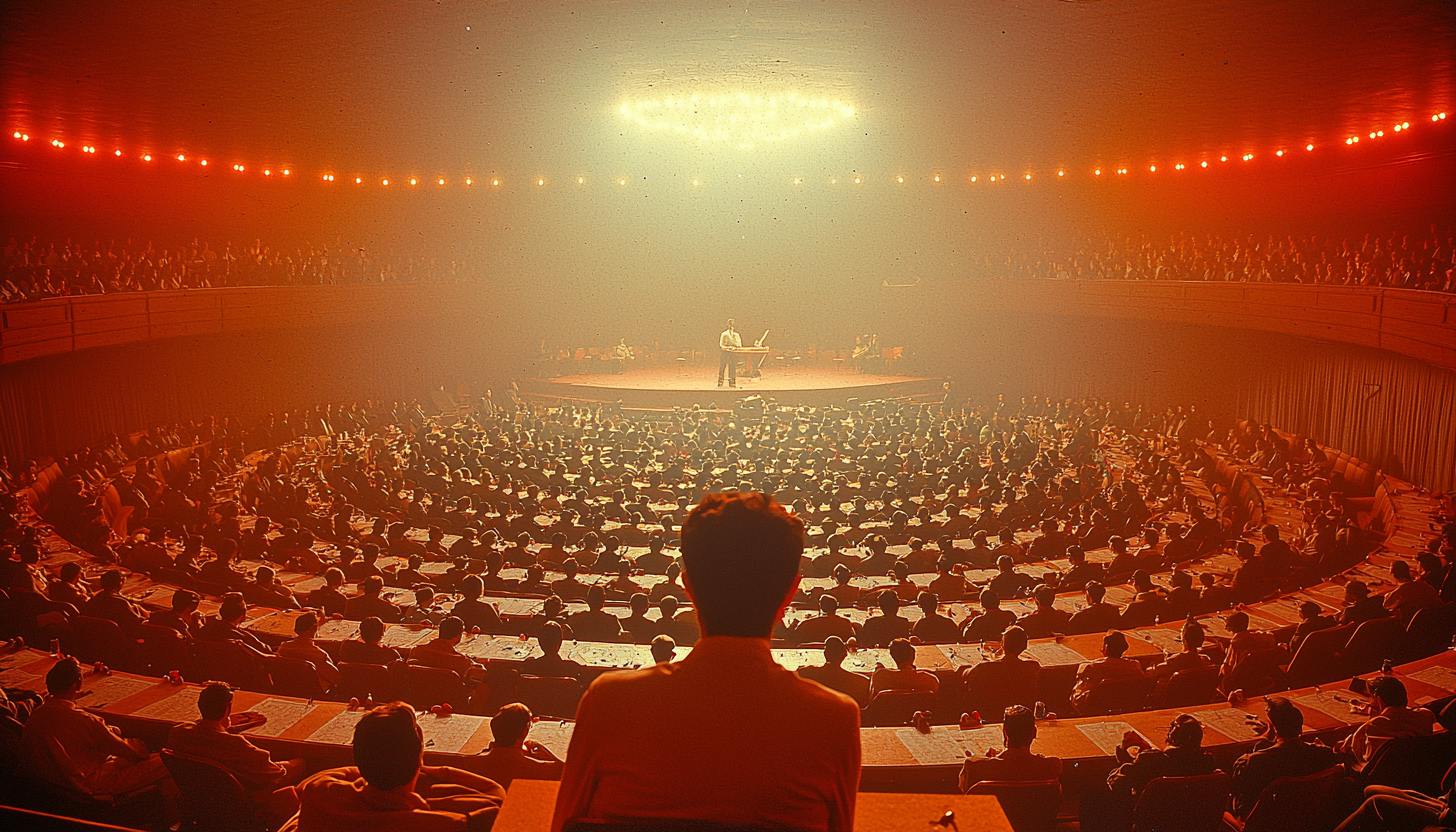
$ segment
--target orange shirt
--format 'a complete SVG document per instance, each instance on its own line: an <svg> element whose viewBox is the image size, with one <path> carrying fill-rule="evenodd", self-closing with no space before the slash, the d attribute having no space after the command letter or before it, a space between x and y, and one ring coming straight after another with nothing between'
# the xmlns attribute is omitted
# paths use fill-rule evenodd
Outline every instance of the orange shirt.
<svg viewBox="0 0 1456 832"><path fill-rule="evenodd" d="M684 660L647 669L604 674L593 683L579 706L553 820L554 832L576 818L679 818L833 831L852 829L860 763L859 710L853 699L796 676L773 662L766 639L704 636Z"/></svg>

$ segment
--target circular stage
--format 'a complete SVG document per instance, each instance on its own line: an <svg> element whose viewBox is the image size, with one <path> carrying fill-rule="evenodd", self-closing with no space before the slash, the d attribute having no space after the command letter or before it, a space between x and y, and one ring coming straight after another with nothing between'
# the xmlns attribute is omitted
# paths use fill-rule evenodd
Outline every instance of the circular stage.
<svg viewBox="0 0 1456 832"><path fill-rule="evenodd" d="M664 366L628 370L620 374L579 374L547 379L527 379L520 382L520 391L528 398L540 401L615 403L628 408L689 408L693 406L726 408L739 399L757 395L783 406L840 405L877 399L902 398L928 402L941 400L943 378L863 373L831 367L765 368L760 378L739 377L737 389L716 386L716 365L699 364L682 367Z"/></svg>

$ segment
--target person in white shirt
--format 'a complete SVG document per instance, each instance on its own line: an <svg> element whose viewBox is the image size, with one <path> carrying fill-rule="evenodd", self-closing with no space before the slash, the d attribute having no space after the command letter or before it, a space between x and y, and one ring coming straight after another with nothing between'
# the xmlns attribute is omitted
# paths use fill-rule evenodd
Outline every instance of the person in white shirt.
<svg viewBox="0 0 1456 832"><path fill-rule="evenodd" d="M733 319L729 319L726 330L720 334L720 364L718 374L718 386L723 387L725 369L727 371L728 383L729 388L736 388L736 371L737 355L729 349L742 347L741 337L735 330Z"/></svg>

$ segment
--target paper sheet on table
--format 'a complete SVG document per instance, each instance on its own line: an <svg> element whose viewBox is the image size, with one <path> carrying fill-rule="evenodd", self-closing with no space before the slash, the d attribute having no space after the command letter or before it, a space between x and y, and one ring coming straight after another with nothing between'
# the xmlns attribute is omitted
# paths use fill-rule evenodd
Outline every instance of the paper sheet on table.
<svg viewBox="0 0 1456 832"><path fill-rule="evenodd" d="M1004 746L1004 737L1000 725L991 725L968 730L954 730L950 732L953 739L966 751L968 756L984 757L992 749Z"/></svg>
<svg viewBox="0 0 1456 832"><path fill-rule="evenodd" d="M267 720L263 725L248 729L244 733L268 737L277 737L291 728L318 706L310 703L276 698L267 698L246 709L264 715Z"/></svg>
<svg viewBox="0 0 1456 832"><path fill-rule="evenodd" d="M15 668L0 671L0 687L16 689L44 690L44 681L43 676L23 669Z"/></svg>
<svg viewBox="0 0 1456 832"><path fill-rule="evenodd" d="M1168 654L1175 654L1181 652L1183 647L1181 636L1181 630L1164 627L1152 627L1132 631L1128 634L1151 644Z"/></svg>
<svg viewBox="0 0 1456 832"><path fill-rule="evenodd" d="M556 721L541 721L532 724L528 734L528 738L542 744L556 756L563 761L567 756L573 724Z"/></svg>
<svg viewBox="0 0 1456 832"><path fill-rule="evenodd" d="M1352 712L1350 706L1352 702L1364 703L1368 701L1349 693L1341 693L1334 691L1325 691L1294 698L1296 704L1324 713L1342 723L1350 723L1359 721L1360 716Z"/></svg>
<svg viewBox="0 0 1456 832"><path fill-rule="evenodd" d="M924 734L912 727L896 729L896 735L921 765L948 765L961 763L965 758L965 750L951 735L950 731L936 730L929 734Z"/></svg>
<svg viewBox="0 0 1456 832"><path fill-rule="evenodd" d="M121 676L114 676L97 677L88 675L83 687L85 692L77 702L84 708L102 708L120 701L128 697L151 688L158 682Z"/></svg>
<svg viewBox="0 0 1456 832"><path fill-rule="evenodd" d="M321 624L315 636L316 641L344 641L354 638L358 632L358 622L345 620L330 620Z"/></svg>
<svg viewBox="0 0 1456 832"><path fill-rule="evenodd" d="M175 722L188 722L199 718L200 714L197 709L197 701L202 688L196 687L185 687L164 698L134 712L132 716Z"/></svg>
<svg viewBox="0 0 1456 832"><path fill-rule="evenodd" d="M1086 657L1064 644L1053 642L1039 642L1029 644L1023 656L1037 660L1043 667L1073 665L1077 665L1089 661Z"/></svg>
<svg viewBox="0 0 1456 832"><path fill-rule="evenodd" d="M1251 741L1262 736L1260 726L1250 719L1252 715L1236 708L1218 708L1210 710L1197 711L1192 714L1205 726L1234 741Z"/></svg>
<svg viewBox="0 0 1456 832"><path fill-rule="evenodd" d="M983 661L978 649L974 647L951 645L938 645L940 652L945 655L947 664L954 670L962 667L977 665Z"/></svg>
<svg viewBox="0 0 1456 832"><path fill-rule="evenodd" d="M543 656L544 652L539 649L535 639L522 640L516 638L482 636L469 637L458 646L457 650L463 654L481 660L520 660Z"/></svg>
<svg viewBox="0 0 1456 832"><path fill-rule="evenodd" d="M394 625L387 628L380 644L386 647L406 649L434 638L436 631L433 627L419 627L400 625Z"/></svg>
<svg viewBox="0 0 1456 832"><path fill-rule="evenodd" d="M1440 665L1436 665L1413 673L1405 674L1410 679L1448 691L1456 691L1456 671Z"/></svg>
<svg viewBox="0 0 1456 832"><path fill-rule="evenodd" d="M424 738L426 751L445 753L458 753L486 720L484 717L468 715L455 714L445 717L439 717L429 714L424 714L417 719Z"/></svg>
<svg viewBox="0 0 1456 832"><path fill-rule="evenodd" d="M1120 721L1102 722L1082 724L1077 725L1078 730L1104 754L1110 756L1114 756L1117 749L1121 744L1124 736L1127 732L1132 732L1142 739L1147 747L1156 747L1128 723Z"/></svg>
<svg viewBox="0 0 1456 832"><path fill-rule="evenodd" d="M354 729L358 722L367 712L366 710L346 711L340 713L321 726L308 736L307 740L311 742L344 745L352 745Z"/></svg>

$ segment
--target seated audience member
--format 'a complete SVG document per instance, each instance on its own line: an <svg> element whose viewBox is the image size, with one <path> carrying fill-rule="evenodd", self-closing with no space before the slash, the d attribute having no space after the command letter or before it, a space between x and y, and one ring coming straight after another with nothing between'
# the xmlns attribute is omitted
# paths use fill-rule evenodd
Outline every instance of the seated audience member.
<svg viewBox="0 0 1456 832"><path fill-rule="evenodd" d="M353 734L353 766L324 770L304 780L298 788L301 810L284 828L287 832L429 832L452 829L489 830L504 799L504 790L492 780L449 766L422 766L424 739L412 708L400 702L377 706L359 720Z"/></svg>
<svg viewBox="0 0 1456 832"><path fill-rule="evenodd" d="M1236 571L1233 580L1233 593L1237 603L1250 604L1261 600L1277 587L1272 581L1267 564L1262 556L1258 555L1253 543L1241 540L1236 545L1236 552L1242 563Z"/></svg>
<svg viewBox="0 0 1456 832"><path fill-rule="evenodd" d="M1404 560L1396 560L1391 563L1390 572L1398 585L1384 596L1383 606L1393 614L1400 617L1402 621L1408 624L1418 610L1438 606L1442 603L1437 589L1425 581L1414 576L1408 562Z"/></svg>
<svg viewBox="0 0 1456 832"><path fill-rule="evenodd" d="M787 672L771 658L768 638L797 589L799 564L804 544L802 521L784 511L771 497L751 492L708 493L683 523L681 538L686 582L704 634L683 661L647 669L603 674L595 680L580 703L556 806L552 832L559 832L574 819L661 817L822 830L852 828L859 767L859 710L853 699Z"/></svg>
<svg viewBox="0 0 1456 832"><path fill-rule="evenodd" d="M1312 601L1303 601L1299 607L1301 621L1296 627L1289 642L1288 647L1291 653L1297 652L1299 646L1310 633L1332 628L1338 625L1336 619L1325 614L1323 607Z"/></svg>
<svg viewBox="0 0 1456 832"><path fill-rule="evenodd" d="M1100 582L1093 581L1085 585L1086 607L1071 616L1068 626L1068 634L1083 634L1104 633L1119 626L1121 611L1117 606L1104 601L1106 590Z"/></svg>
<svg viewBox="0 0 1456 832"><path fill-rule="evenodd" d="M154 612L149 616L148 623L173 629L185 636L189 636L202 626L203 620L198 611L200 604L200 598L197 593L187 589L178 589L173 592L170 609Z"/></svg>
<svg viewBox="0 0 1456 832"><path fill-rule="evenodd" d="M295 638L284 642L277 647L277 656L312 662L320 680L322 689L328 691L341 680L340 672L329 654L322 649L314 640L319 624L316 614L307 611L295 618L294 625Z"/></svg>
<svg viewBox="0 0 1456 832"><path fill-rule="evenodd" d="M1353 579L1345 584L1344 608L1339 619L1340 625L1363 623L1367 621L1390 616L1390 611L1386 609L1380 596L1372 596L1367 585L1361 581Z"/></svg>
<svg viewBox="0 0 1456 832"><path fill-rule="evenodd" d="M895 639L909 638L911 626L909 621L899 614L900 600L893 590L886 589L880 592L876 598L881 614L869 617L861 626L858 640L863 647L885 647Z"/></svg>
<svg viewBox="0 0 1456 832"><path fill-rule="evenodd" d="M1049 638L1056 634L1066 634L1070 625L1071 615L1065 611L1055 607L1056 591L1053 587L1039 583L1031 593L1037 607L1033 612L1018 619L1016 623L1024 630L1029 638Z"/></svg>
<svg viewBox="0 0 1456 832"><path fill-rule="evenodd" d="M46 595L50 600L71 605L78 608L84 604L89 594L83 578L82 567L79 562L71 561L61 565L59 576L51 579L46 587Z"/></svg>
<svg viewBox="0 0 1456 832"><path fill-rule="evenodd" d="M453 613L445 611L440 605L433 587L427 584L421 584L414 587L414 603L401 611L401 623L405 624L426 625L437 625L439 621Z"/></svg>
<svg viewBox="0 0 1456 832"><path fill-rule="evenodd" d="M670 635L660 634L653 637L649 646L649 651L655 664L662 664L674 661L677 644Z"/></svg>
<svg viewBox="0 0 1456 832"><path fill-rule="evenodd" d="M859 633L859 627L847 618L838 615L839 603L833 596L825 594L820 596L818 601L819 615L808 617L797 622L790 632L790 640L796 644L804 644L821 643L832 634L846 641Z"/></svg>
<svg viewBox="0 0 1456 832"><path fill-rule="evenodd" d="M261 655L271 655L271 651L265 643L252 633L242 628L241 624L246 617L248 607L241 592L230 592L224 595L216 617L206 619L194 633L194 637L201 640L218 642L229 641L238 643Z"/></svg>
<svg viewBox="0 0 1456 832"><path fill-rule="evenodd" d="M955 570L955 564L953 560L947 557L941 557L936 563L937 575L930 583L927 590L950 603L961 600L967 593L970 588L963 574Z"/></svg>
<svg viewBox="0 0 1456 832"><path fill-rule="evenodd" d="M1305 741L1302 736L1304 714L1286 697L1266 697L1267 723L1264 738L1256 743L1254 749L1236 760L1232 769L1233 812L1240 817L1246 817L1265 787L1277 779L1311 775L1333 767L1338 761L1335 752L1328 747Z"/></svg>
<svg viewBox="0 0 1456 832"><path fill-rule="evenodd" d="M241 589L248 581L246 573L233 568L231 564L237 549L237 541L226 538L217 543L214 558L200 568L199 577L206 582L231 589Z"/></svg>
<svg viewBox="0 0 1456 832"><path fill-rule="evenodd" d="M563 578L553 581L551 585L551 594L565 600L584 600L588 588L577 576L581 566L575 558L569 558L562 564Z"/></svg>
<svg viewBox="0 0 1456 832"><path fill-rule="evenodd" d="M925 644L947 643L952 644L960 641L960 626L950 617L938 612L939 599L933 592L921 592L916 602L922 613L921 618L912 627L912 636Z"/></svg>
<svg viewBox="0 0 1456 832"><path fill-rule="evenodd" d="M895 580L894 584L884 589L895 593L902 603L914 603L922 590L921 586L910 579L910 571L908 565L901 561L895 561L889 568L889 573Z"/></svg>
<svg viewBox="0 0 1456 832"><path fill-rule="evenodd" d="M682 601L687 599L688 593L681 581L682 568L675 563L671 563L666 569L667 580L656 584L649 589L649 598L654 603L660 601L664 596L671 595Z"/></svg>
<svg viewBox="0 0 1456 832"><path fill-rule="evenodd" d="M1126 832L1132 828L1133 811L1144 788L1155 779L1163 777L1188 777L1212 774L1218 770L1213 755L1202 749L1203 725L1190 714L1177 714L1167 729L1165 749L1161 750L1130 743L1138 737L1126 737L1115 750L1115 756L1120 765L1110 773L1105 782L1105 789L1090 788L1079 804L1079 818L1082 828L1088 832Z"/></svg>
<svg viewBox="0 0 1456 832"><path fill-rule="evenodd" d="M1009 556L1003 555L997 559L998 573L990 579L986 587L994 592L1001 598L1009 599L1022 597L1037 582L1029 576L1015 570L1015 561Z"/></svg>
<svg viewBox="0 0 1456 832"><path fill-rule="evenodd" d="M1131 580L1136 595L1122 611L1119 622L1119 628L1126 630L1152 625L1168 619L1168 598L1153 582L1148 572L1141 569L1134 571Z"/></svg>
<svg viewBox="0 0 1456 832"><path fill-rule="evenodd" d="M360 621L358 637L343 642L339 648L339 661L360 664L372 664L387 665L401 658L398 652L381 644L385 629L384 621L372 615Z"/></svg>
<svg viewBox="0 0 1456 832"><path fill-rule="evenodd" d="M669 565L674 564L674 558L663 552L665 543L662 534L653 534L648 541L648 552L640 556L633 561L634 567L649 575L665 575Z"/></svg>
<svg viewBox="0 0 1456 832"><path fill-rule="evenodd" d="M585 669L580 663L560 657L560 651L563 641L562 628L555 622L545 622L537 633L538 645L543 652L542 656L523 660L518 667L521 675L558 678L573 678L580 679Z"/></svg>
<svg viewBox="0 0 1456 832"><path fill-rule="evenodd" d="M242 589L245 598L251 605L288 609L293 609L299 606L293 592L277 582L275 569L263 565L255 571L253 580L245 584Z"/></svg>
<svg viewBox="0 0 1456 832"><path fill-rule="evenodd" d="M1200 593L1193 587L1193 575L1187 571L1176 570L1170 574L1169 582L1170 586L1166 599L1166 605L1162 620L1169 621L1184 619L1198 611Z"/></svg>
<svg viewBox="0 0 1456 832"><path fill-rule="evenodd" d="M1155 692L1160 693L1175 673L1211 666L1213 661L1201 651L1205 640L1205 629L1195 621L1189 620L1184 624L1180 633L1182 648L1178 653L1168 656L1165 660L1149 669L1148 674L1158 679L1158 684Z"/></svg>
<svg viewBox="0 0 1456 832"><path fill-rule="evenodd" d="M834 566L833 573L835 585L825 590L825 594L833 595L841 607L853 608L859 604L862 593L861 589L850 583L853 575L848 567L843 564Z"/></svg>
<svg viewBox="0 0 1456 832"><path fill-rule="evenodd" d="M305 773L305 761L301 758L275 762L268 751L258 747L241 734L230 733L228 729L233 700L233 690L226 684L214 682L206 685L198 695L197 704L200 717L196 722L175 724L168 733L165 747L178 754L218 765L232 774L249 794L258 808L278 826L298 809L298 797L291 785L298 782Z"/></svg>
<svg viewBox="0 0 1456 832"><path fill-rule="evenodd" d="M1124 634L1119 631L1111 631L1105 636L1102 643L1103 658L1082 664L1078 670L1072 696L1072 704L1080 713L1085 708L1093 691L1106 682L1144 676L1144 671L1136 660L1123 657L1129 646Z"/></svg>
<svg viewBox="0 0 1456 832"><path fill-rule="evenodd" d="M536 780L558 780L564 764L547 747L536 741L527 739L534 716L526 705L519 703L502 705L490 722L492 739L487 751L471 760L472 770L507 789L515 779Z"/></svg>
<svg viewBox="0 0 1456 832"><path fill-rule="evenodd" d="M962 792L967 792L975 785L983 781L1038 781L1059 779L1062 769L1062 760L1033 753L1030 749L1037 732L1035 717L1030 709L1017 705L1006 709L1001 723L1005 749L993 749L984 757L970 757L963 763L959 776L959 785Z"/></svg>
<svg viewBox="0 0 1456 832"><path fill-rule="evenodd" d="M1229 615L1225 622L1225 628L1231 635L1222 667L1222 675L1226 677L1236 669L1250 654L1275 647L1276 643L1271 634L1250 630L1250 620L1248 614L1242 611L1238 611Z"/></svg>
<svg viewBox="0 0 1456 832"><path fill-rule="evenodd" d="M1426 830L1447 830L1456 828L1456 809L1452 808L1456 799L1456 769L1448 769L1441 785L1442 795L1434 797L1415 791L1375 785L1364 788L1364 800L1357 810L1338 827L1334 832L1422 832Z"/></svg>
<svg viewBox="0 0 1456 832"><path fill-rule="evenodd" d="M604 610L605 598L605 590L598 585L589 588L586 594L587 610L569 615L566 620L576 640L602 642L618 642L622 632L621 620L616 616Z"/></svg>
<svg viewBox="0 0 1456 832"><path fill-rule="evenodd" d="M1432 735L1436 722L1436 714L1425 708L1410 708L1407 691L1402 681L1394 676L1379 675L1369 682L1370 703L1366 711L1372 718L1359 726L1336 746L1336 751L1349 756L1361 764L1369 762L1377 750L1386 742L1395 738Z"/></svg>
<svg viewBox="0 0 1456 832"><path fill-rule="evenodd" d="M306 596L304 606L319 609L327 616L345 615L348 599L340 589L346 579L343 570L336 567L329 567L324 573L325 584L313 590Z"/></svg>
<svg viewBox="0 0 1456 832"><path fill-rule="evenodd" d="M462 619L467 629L478 629L484 633L502 633L505 629L497 610L494 605L481 599L484 592L484 583L478 575L467 575L459 583L457 588L462 597L451 609L450 614Z"/></svg>
<svg viewBox="0 0 1456 832"><path fill-rule="evenodd" d="M111 568L102 574L98 583L99 588L95 594L81 606L80 610L83 615L109 620L117 624L123 633L129 635L133 633L138 625L147 623L147 613L141 606L124 597L121 593L123 582L122 571Z"/></svg>
<svg viewBox="0 0 1456 832"><path fill-rule="evenodd" d="M472 677L477 669L473 660L458 652L457 648L463 638L464 632L464 623L457 617L451 616L443 620L439 626L436 638L410 648L408 660L413 664L452 670L465 679Z"/></svg>
<svg viewBox="0 0 1456 832"><path fill-rule="evenodd" d="M27 774L66 791L101 797L124 794L164 781L171 783L158 754L149 754L141 740L124 740L99 717L85 711L75 703L82 691L83 679L81 664L75 659L69 657L58 660L45 675L48 698L31 713L24 725L21 737L21 756Z"/></svg>
<svg viewBox="0 0 1456 832"><path fill-rule="evenodd" d="M997 592L989 588L981 591L979 599L983 611L978 615L972 616L963 624L962 639L968 643L999 640L1005 629L1016 623L1016 613L1000 608L1000 598Z"/></svg>
<svg viewBox="0 0 1456 832"><path fill-rule="evenodd" d="M1084 587L1091 581L1103 582L1105 578L1105 570L1101 564L1087 561L1086 553L1080 545L1073 545L1068 547L1066 554L1070 564L1068 571L1062 574L1059 582L1062 587Z"/></svg>
<svg viewBox="0 0 1456 832"><path fill-rule="evenodd" d="M1028 645L1028 633L1017 624L1009 628L1002 634L1002 652L1000 657L963 668L958 672L968 692L979 691L1003 703L1029 705L1036 702L1037 683L1041 668L1037 661L1021 657Z"/></svg>
<svg viewBox="0 0 1456 832"><path fill-rule="evenodd" d="M1120 536L1112 536L1108 541L1108 548L1113 552L1114 557L1106 566L1104 572L1104 580L1112 580L1119 581L1133 572L1141 565L1138 556L1130 550L1127 540Z"/></svg>
<svg viewBox="0 0 1456 832"><path fill-rule="evenodd" d="M658 602L659 614L656 633L668 635L673 638L675 643L692 644L699 638L700 631L695 612L690 609L679 610L679 601L675 596L669 595L664 597Z"/></svg>
<svg viewBox="0 0 1456 832"><path fill-rule="evenodd" d="M363 579L360 584L361 593L347 601L344 616L349 619L360 620L366 617L375 616L388 623L398 623L401 616L399 608L381 596L384 586L383 578L374 574Z"/></svg>
<svg viewBox="0 0 1456 832"><path fill-rule="evenodd" d="M621 628L630 641L637 644L643 644L650 643L658 633L658 621L647 618L647 613L651 605L651 601L646 593L637 592L629 600L630 615L620 621Z"/></svg>
<svg viewBox="0 0 1456 832"><path fill-rule="evenodd" d="M1201 588L1199 594L1198 608L1200 612L1207 613L1223 611L1237 605L1236 596L1232 586L1229 582L1220 581L1219 576L1211 572L1206 572L1199 575L1199 584Z"/></svg>
<svg viewBox="0 0 1456 832"><path fill-rule="evenodd" d="M871 685L870 680L860 674L843 669L842 664L849 654L844 641L837 636L831 636L825 639L823 651L825 661L824 665L801 667L796 671L800 676L852 697L861 708L869 704Z"/></svg>
<svg viewBox="0 0 1456 832"><path fill-rule="evenodd" d="M895 665L893 669L881 665L877 666L871 678L871 696L886 691L919 691L937 694L940 684L938 679L934 674L915 668L916 654L914 646L906 639L896 639L890 643L889 651L891 658Z"/></svg>

